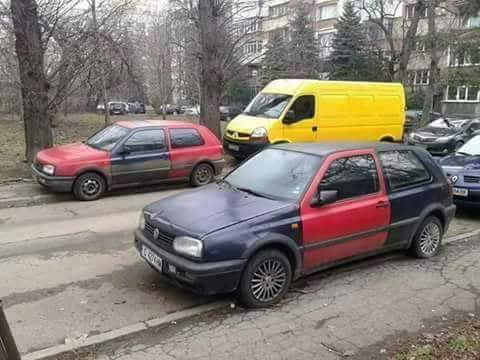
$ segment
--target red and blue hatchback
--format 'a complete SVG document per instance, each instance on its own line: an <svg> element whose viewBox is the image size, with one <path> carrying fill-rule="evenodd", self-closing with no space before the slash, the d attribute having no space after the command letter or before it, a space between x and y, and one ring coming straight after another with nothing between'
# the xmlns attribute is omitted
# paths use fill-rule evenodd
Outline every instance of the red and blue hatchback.
<svg viewBox="0 0 480 360"><path fill-rule="evenodd" d="M188 123L168 121L121 121L99 131L83 143L56 146L39 152L32 167L33 174L40 184L56 191L68 192L72 191L79 200L96 200L106 191L117 188L130 186L151 184L175 180L189 180L193 186L205 185L213 181L215 176L221 173L224 163L222 145L212 132L205 127Z"/></svg>
<svg viewBox="0 0 480 360"><path fill-rule="evenodd" d="M238 291L245 304L254 307L266 306L278 302L287 291L291 282L299 277L342 262L388 251L410 249L415 256L422 258L433 257L439 251L442 237L455 213L451 186L440 168L426 151L415 147L391 144L316 144L277 144L251 157L219 182L163 199L146 207L140 217L140 225L135 234L135 245L142 257L155 269L182 286L208 294Z"/></svg>

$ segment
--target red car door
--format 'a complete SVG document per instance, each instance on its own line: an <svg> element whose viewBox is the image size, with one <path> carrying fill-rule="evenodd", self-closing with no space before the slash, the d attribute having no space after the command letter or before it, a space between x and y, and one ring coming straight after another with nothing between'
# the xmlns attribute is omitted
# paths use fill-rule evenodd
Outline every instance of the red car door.
<svg viewBox="0 0 480 360"><path fill-rule="evenodd" d="M304 254L304 270L312 269L338 260L373 251L382 247L388 235L388 226L390 222L390 206L378 161L373 151L352 151L333 154L326 159L319 172L315 178L301 203L301 212ZM311 200L321 190L338 190L338 198L335 202L321 206L311 206Z"/></svg>
<svg viewBox="0 0 480 360"><path fill-rule="evenodd" d="M208 157L206 151L208 147L204 139L198 130L192 127L193 128L170 128L169 130L171 149L170 156L171 154L172 168L169 174L169 178L180 178L189 176L193 168L199 161Z"/></svg>

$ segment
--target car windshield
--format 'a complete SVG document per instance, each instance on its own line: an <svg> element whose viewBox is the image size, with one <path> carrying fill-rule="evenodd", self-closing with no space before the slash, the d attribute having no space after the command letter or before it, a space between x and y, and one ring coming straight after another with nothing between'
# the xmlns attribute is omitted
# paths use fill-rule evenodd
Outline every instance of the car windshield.
<svg viewBox="0 0 480 360"><path fill-rule="evenodd" d="M268 149L259 153L241 165L224 179L228 183L240 191L245 191L263 197L281 200L298 201L310 183L313 177L319 168L323 158L318 156L298 152L276 149Z"/></svg>
<svg viewBox="0 0 480 360"><path fill-rule="evenodd" d="M480 156L480 135L477 135L471 139L465 144L461 147L459 149L456 154L461 154L471 156Z"/></svg>
<svg viewBox="0 0 480 360"><path fill-rule="evenodd" d="M128 129L122 126L118 125L111 125L98 132L87 140L86 144L94 148L107 151L110 151L129 131Z"/></svg>
<svg viewBox="0 0 480 360"><path fill-rule="evenodd" d="M434 121L429 124L429 127L444 128L458 129L458 130L462 128L468 124L470 120L454 120L441 118Z"/></svg>
<svg viewBox="0 0 480 360"><path fill-rule="evenodd" d="M270 118L279 118L282 113L288 104L292 96L283 94L277 94L259 93L245 109L244 113L250 116Z"/></svg>

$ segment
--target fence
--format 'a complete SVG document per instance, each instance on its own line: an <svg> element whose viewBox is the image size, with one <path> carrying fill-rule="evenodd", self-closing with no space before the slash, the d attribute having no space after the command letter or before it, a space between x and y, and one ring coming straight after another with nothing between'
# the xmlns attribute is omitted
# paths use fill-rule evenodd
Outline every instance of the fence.
<svg viewBox="0 0 480 360"><path fill-rule="evenodd" d="M12 334L6 318L5 314L3 310L3 305L0 299L0 360L19 360L21 359Z"/></svg>

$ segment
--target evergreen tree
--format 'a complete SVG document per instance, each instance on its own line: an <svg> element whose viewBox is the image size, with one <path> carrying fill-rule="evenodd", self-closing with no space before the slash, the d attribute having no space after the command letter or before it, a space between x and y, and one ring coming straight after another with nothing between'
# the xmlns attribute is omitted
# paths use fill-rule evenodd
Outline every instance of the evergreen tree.
<svg viewBox="0 0 480 360"><path fill-rule="evenodd" d="M295 9L293 18L289 25L290 29L290 39L288 43L288 72L290 77L297 78L317 78L320 61L319 54L319 50L315 36L315 32L309 15L309 11L304 4L300 4Z"/></svg>
<svg viewBox="0 0 480 360"><path fill-rule="evenodd" d="M267 49L262 60L261 67L261 79L262 85L265 85L271 81L279 78L283 78L287 77L288 56L287 51L282 33L279 31L275 31L272 37L269 41L266 47Z"/></svg>
<svg viewBox="0 0 480 360"><path fill-rule="evenodd" d="M333 80L352 80L350 81L368 80L368 70L371 66L369 56L363 51L366 47L364 40L364 34L360 17L356 11L352 2L347 1L344 6L343 14L340 18L335 26L336 30L332 44L332 52L329 59L331 70L329 78Z"/></svg>

